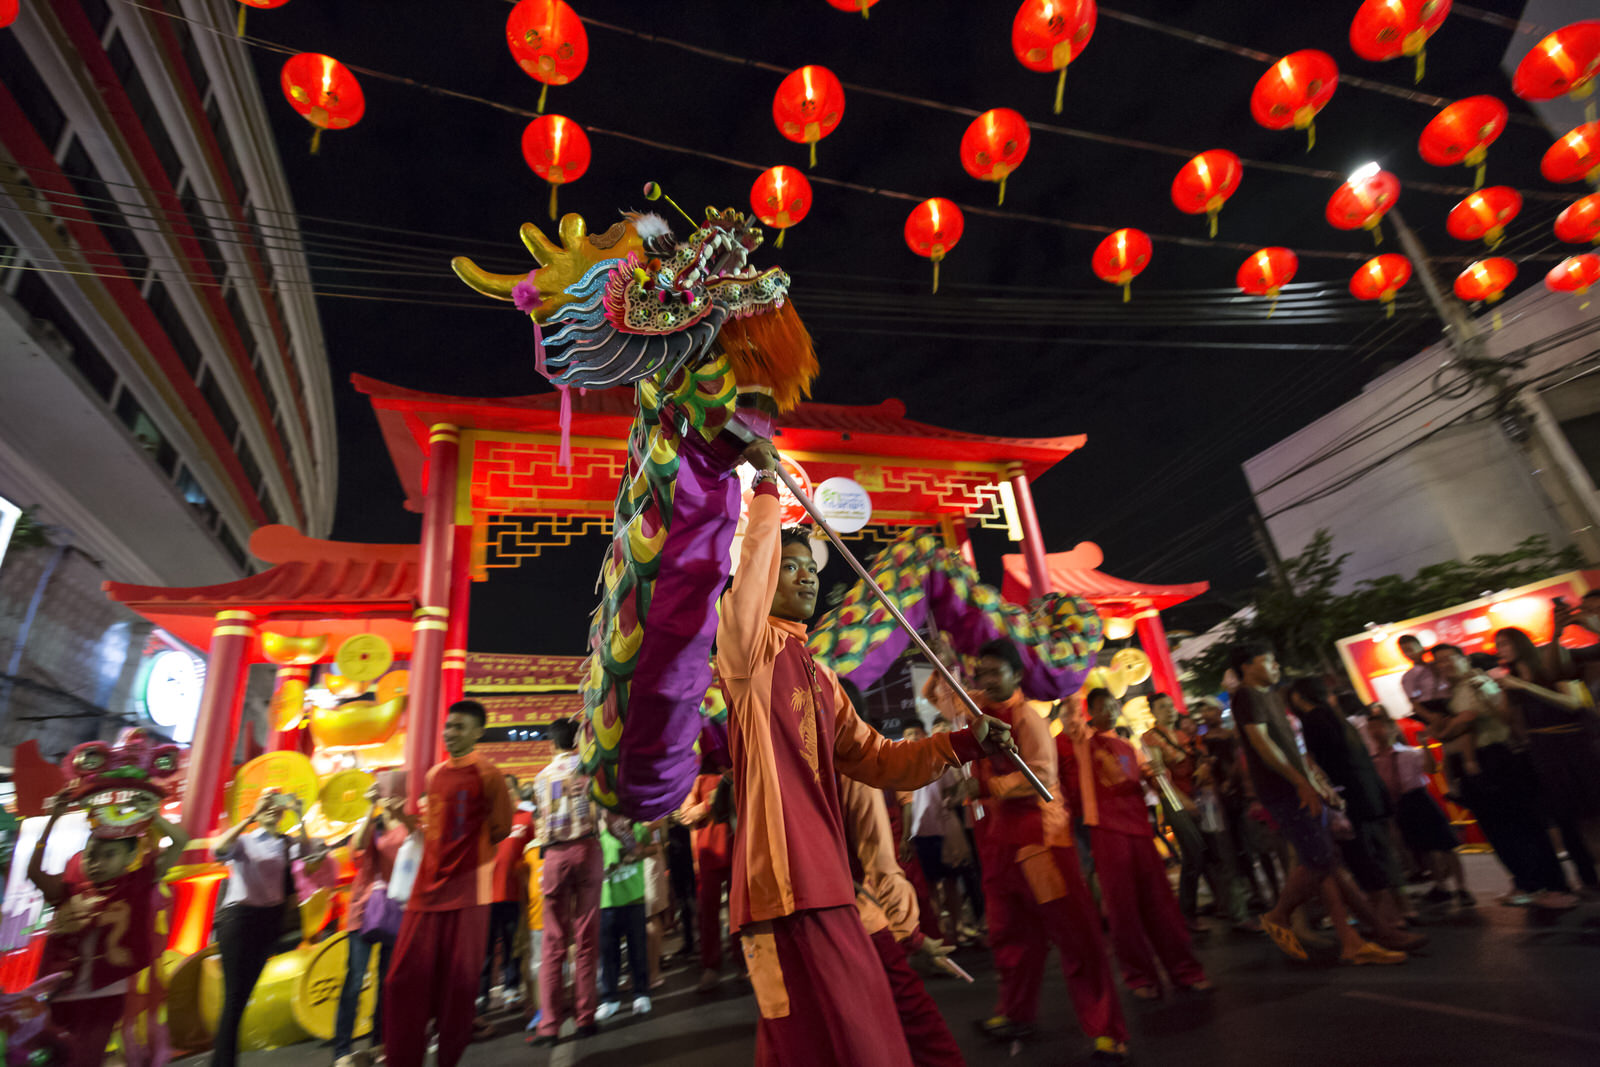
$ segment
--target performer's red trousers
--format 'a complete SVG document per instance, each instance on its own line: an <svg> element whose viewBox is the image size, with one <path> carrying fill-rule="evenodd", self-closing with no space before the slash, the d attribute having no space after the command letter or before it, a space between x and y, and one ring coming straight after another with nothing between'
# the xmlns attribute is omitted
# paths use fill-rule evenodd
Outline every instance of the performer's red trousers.
<svg viewBox="0 0 1600 1067"><path fill-rule="evenodd" d="M724 890L731 884L731 866L723 862L715 862L724 859L709 852L702 852L698 868L698 883L697 906L700 943L700 960L703 968L715 970L722 966L723 942L722 904Z"/></svg>
<svg viewBox="0 0 1600 1067"><path fill-rule="evenodd" d="M756 1047L756 1067L914 1067L885 971L852 904L839 907L809 910L742 928L739 934L761 1012Z"/></svg>
<svg viewBox="0 0 1600 1067"><path fill-rule="evenodd" d="M456 1067L472 1037L475 1004L487 943L489 905L477 905L449 911L405 911L385 988L384 1045L389 1067L421 1067L427 1050L427 1023L435 1019L439 1045L437 1067Z"/></svg>
<svg viewBox="0 0 1600 1067"><path fill-rule="evenodd" d="M1128 988L1160 987L1158 958L1175 984L1186 987L1206 979L1205 971L1192 952L1189 934L1150 834L1136 836L1092 826L1092 848L1113 946Z"/></svg>
<svg viewBox="0 0 1600 1067"><path fill-rule="evenodd" d="M964 1067L965 1061L959 1048L933 999L926 990L921 978L911 967L905 949L886 927L870 936L888 978L895 1005L914 1063L918 1067Z"/></svg>
<svg viewBox="0 0 1600 1067"><path fill-rule="evenodd" d="M1074 849L1058 847L1032 851L998 843L983 856L983 883L991 943L1000 980L998 1013L1017 1023L1031 1024L1036 1018L1040 986L1050 945L1057 947L1066 984L1083 1032L1092 1038L1105 1036L1125 1042L1127 1031L1100 928L1098 911L1083 879Z"/></svg>
<svg viewBox="0 0 1600 1067"><path fill-rule="evenodd" d="M52 1021L69 1035L72 1041L72 1056L63 1067L99 1067L104 1062L110 1038L117 1025L123 1018L126 994L116 994L109 996L54 1001L49 1004L49 1013Z"/></svg>

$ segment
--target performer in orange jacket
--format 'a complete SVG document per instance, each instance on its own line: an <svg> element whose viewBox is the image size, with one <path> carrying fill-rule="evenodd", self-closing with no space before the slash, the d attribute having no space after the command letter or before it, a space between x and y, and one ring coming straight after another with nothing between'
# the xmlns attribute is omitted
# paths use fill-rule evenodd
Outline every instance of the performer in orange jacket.
<svg viewBox="0 0 1600 1067"><path fill-rule="evenodd" d="M990 1038L1009 1041L1030 1035L1049 946L1057 946L1068 990L1084 1032L1094 1039L1097 1062L1122 1062L1126 1057L1127 1031L1101 932L1099 915L1083 877L1073 845L1070 818L1061 796L1047 802L1036 797L1025 777L1007 761L988 759L973 764L978 793L974 811L991 943L1000 980L998 1013L976 1025ZM985 713L1009 723L1018 752L1042 782L1058 782L1057 750L1044 720L1028 706L1021 691L1022 660L1013 643L1000 638L980 650L973 697ZM941 680L934 689L940 709L957 722L955 696Z"/></svg>
<svg viewBox="0 0 1600 1067"><path fill-rule="evenodd" d="M816 566L804 533L783 534L775 475L779 456L770 441L759 440L744 455L758 470L737 574L720 606L716 664L729 704L728 728L738 805L729 922L738 927L761 1014L756 1049L757 1064L814 1067L910 1067L912 1062L886 977L854 907L855 889L848 860L837 774L842 773L879 788L913 789L932 781L944 770L1008 743L1009 729L991 718L980 719L971 729L914 742L890 743L860 719L831 671L817 663L805 646L807 621L817 608Z"/></svg>

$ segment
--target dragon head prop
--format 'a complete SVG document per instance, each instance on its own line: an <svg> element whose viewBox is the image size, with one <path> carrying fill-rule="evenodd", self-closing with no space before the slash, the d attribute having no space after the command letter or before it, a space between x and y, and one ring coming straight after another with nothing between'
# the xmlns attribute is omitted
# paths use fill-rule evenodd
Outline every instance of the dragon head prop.
<svg viewBox="0 0 1600 1067"><path fill-rule="evenodd" d="M71 975L63 971L45 977L18 992L0 994L0 1067L64 1067L72 1060L70 1040L66 1033L53 1022L46 1001L47 997L68 983Z"/></svg>
<svg viewBox="0 0 1600 1067"><path fill-rule="evenodd" d="M756 269L749 259L765 240L761 229L736 210L707 208L704 221L684 240L677 239L661 215L631 213L599 235L591 235L582 216L567 213L559 222L557 243L530 222L522 225L519 236L540 267L526 275L490 273L463 256L452 260L453 269L468 286L485 295L513 302L542 328L542 373L559 387L600 388L630 384L652 376L665 383L681 368L692 368L719 353L726 355L741 386L768 390L780 412L794 406L808 391L818 368L810 338L788 300L790 278L781 268Z"/></svg>
<svg viewBox="0 0 1600 1067"><path fill-rule="evenodd" d="M87 809L92 834L105 838L124 838L142 835L170 791L171 783L179 770L179 747L157 742L148 731L136 727L124 729L112 746L98 740L81 744L70 751L62 768L71 777L68 783L72 799Z"/></svg>

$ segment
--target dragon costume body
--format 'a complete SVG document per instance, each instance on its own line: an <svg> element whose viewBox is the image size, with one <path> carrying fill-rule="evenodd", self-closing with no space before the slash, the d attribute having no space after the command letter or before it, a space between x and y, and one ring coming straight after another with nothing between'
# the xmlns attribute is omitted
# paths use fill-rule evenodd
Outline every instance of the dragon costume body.
<svg viewBox="0 0 1600 1067"><path fill-rule="evenodd" d="M789 278L780 268L754 269L749 258L763 243L762 231L737 212L707 209L704 221L680 242L660 216L632 214L596 236L576 213L560 219L557 243L529 222L519 233L539 267L525 276L487 273L462 256L452 262L458 276L479 293L509 301L532 317L539 339L538 370L566 395L566 390L634 385L638 406L628 439L627 466L616 496L612 541L601 568L602 601L591 618L582 753L599 801L644 821L677 809L692 785L700 763L695 748L704 728L726 715L711 680L717 599L726 586L741 497L736 469L748 444L771 436L777 419L807 396L818 368L811 340L788 298ZM914 621L929 618L952 634L957 651L973 652L990 637L1010 636L1025 650L1029 696L1059 696L1076 689L1100 645L1099 617L1077 598L1047 598L1030 611L1006 604L964 563L923 530L898 539L876 563L880 580ZM870 685L906 646L889 615L858 587L828 619L812 645L844 675Z"/></svg>

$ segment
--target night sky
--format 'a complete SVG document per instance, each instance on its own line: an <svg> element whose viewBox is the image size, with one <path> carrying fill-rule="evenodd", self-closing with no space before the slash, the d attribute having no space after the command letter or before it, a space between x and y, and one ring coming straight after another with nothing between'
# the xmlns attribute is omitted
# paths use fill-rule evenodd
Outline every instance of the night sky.
<svg viewBox="0 0 1600 1067"><path fill-rule="evenodd" d="M1313 152L1300 131L1267 132L1249 118L1249 94L1267 63L1116 18L1103 8L1092 42L1069 70L1064 114L1051 115L1055 77L1026 71L1011 54L1009 0L883 0L867 22L815 0L706 0L671 4L577 0L581 16L787 69L820 62L846 82L973 110L1009 106L1037 122L1182 149L1181 156L1037 130L1001 210L1036 219L967 215L965 236L943 265L941 292L928 294L930 267L903 243L904 218L916 201L935 194L978 209L995 207L995 187L967 176L956 151L969 116L848 90L844 121L820 146L811 216L756 262L783 264L823 364L815 399L842 404L902 398L913 420L1009 437L1087 433L1089 444L1034 486L1049 550L1098 540L1111 574L1161 582L1212 581L1214 592L1169 619L1169 628L1206 625L1237 605L1262 568L1249 539L1241 461L1354 395L1367 380L1439 336L1413 280L1392 320L1347 295L1349 274L1374 251L1370 234L1332 230L1322 212L1338 181L1250 166L1251 159L1345 174L1373 159L1409 182L1470 186L1470 171L1423 164L1415 140L1437 107L1343 84L1317 121ZM441 235L410 239L307 221L308 231L408 240L432 273L379 274L313 254L317 286L374 285L405 303L319 297L339 420L341 455L337 539L408 542L418 536L369 407L348 383L355 372L418 389L466 395L522 395L548 388L533 369L531 327L507 305L474 296L449 272L448 256L466 252L492 271L530 269L515 232L524 220L548 227L548 188L524 165L518 144L527 117L365 75L366 115L355 129L324 135L320 156L307 154L308 129L277 88L282 55L256 48L256 67L299 213ZM805 165L806 147L783 140L771 121L771 97L782 75L589 24L589 66L573 85L551 89L547 110L590 125L758 165ZM380 5L300 2L249 14L252 36L518 108L534 108L540 87L514 65L504 41L508 2L395 0ZM470 646L481 651L579 653L603 539L593 538L476 587ZM1270 54L1319 47L1348 74L1411 90L1413 62L1366 63L1349 49L1348 25L1357 3L1119 1L1114 11ZM598 232L623 208L645 208L640 186L654 179L694 214L708 203L748 211L753 169L593 133L590 172L561 191L561 210L582 212ZM1553 193L1536 169L1550 138L1512 94L1499 65L1512 31L1457 9L1429 44L1422 93L1449 99L1490 92L1512 106L1512 124L1490 151L1488 183ZM1218 242L1291 246L1301 257L1295 293L1315 309L1274 315L1232 288L1245 249L1164 242L1159 234L1205 240L1205 220L1174 208L1169 185L1188 154L1221 146L1246 158L1242 187L1222 212ZM1037 221L1140 227L1159 239L1129 305L1088 266L1101 235ZM1406 186L1399 205L1435 256L1445 284L1482 250L1447 237L1443 218L1460 196ZM1548 227L1562 203L1530 198L1501 253L1520 259L1519 291L1559 260ZM980 536L979 566L998 584L1003 536ZM821 177L912 195L908 201L820 184ZM1475 10L1516 17L1521 3L1479 3Z"/></svg>

